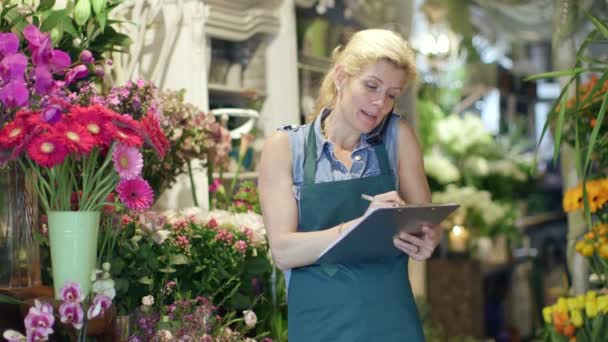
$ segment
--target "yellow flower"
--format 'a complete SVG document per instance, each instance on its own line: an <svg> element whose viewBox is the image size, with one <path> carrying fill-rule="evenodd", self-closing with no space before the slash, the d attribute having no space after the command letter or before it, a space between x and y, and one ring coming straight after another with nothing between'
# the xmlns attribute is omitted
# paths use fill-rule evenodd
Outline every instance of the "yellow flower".
<svg viewBox="0 0 608 342"><path fill-rule="evenodd" d="M563 198L563 208L565 212L572 212L583 208L582 195L582 184L568 190L567 190Z"/></svg>
<svg viewBox="0 0 608 342"><path fill-rule="evenodd" d="M580 240L576 242L575 247L576 252L577 252L582 255L582 252L584 247L586 243L584 240Z"/></svg>
<svg viewBox="0 0 608 342"><path fill-rule="evenodd" d="M555 306L548 306L544 308L543 308L542 312L545 323L550 324L551 324L552 320L552 315L554 307Z"/></svg>
<svg viewBox="0 0 608 342"><path fill-rule="evenodd" d="M586 305L586 314L587 316L592 318L597 316L598 312L598 308L595 300L591 301L592 300L587 300Z"/></svg>
<svg viewBox="0 0 608 342"><path fill-rule="evenodd" d="M602 243L598 248L598 253L600 257L604 259L608 259L608 243Z"/></svg>
<svg viewBox="0 0 608 342"><path fill-rule="evenodd" d="M585 308L585 296L583 295L577 295L579 296L575 297L576 301L576 304L575 309L580 310L586 309Z"/></svg>
<svg viewBox="0 0 608 342"><path fill-rule="evenodd" d="M585 243L581 250L580 254L586 257L590 257L594 255L595 249L592 243Z"/></svg>
<svg viewBox="0 0 608 342"><path fill-rule="evenodd" d="M568 310L569 310L571 311L576 310L576 299L573 297L569 297L571 298L567 298L567 302Z"/></svg>
<svg viewBox="0 0 608 342"><path fill-rule="evenodd" d="M600 312L604 313L608 313L608 295L603 295L598 297L597 296L596 305L597 303L597 308Z"/></svg>
<svg viewBox="0 0 608 342"><path fill-rule="evenodd" d="M556 311L564 313L566 313L568 312L568 308L567 299L564 297L560 297L556 305L555 310Z"/></svg>
<svg viewBox="0 0 608 342"><path fill-rule="evenodd" d="M595 302L596 296L596 292L594 291L588 291L586 294L586 300L587 302L591 301Z"/></svg>
<svg viewBox="0 0 608 342"><path fill-rule="evenodd" d="M575 310L571 311L571 321L574 325L576 327L581 327L583 324L583 319L582 312L579 310Z"/></svg>

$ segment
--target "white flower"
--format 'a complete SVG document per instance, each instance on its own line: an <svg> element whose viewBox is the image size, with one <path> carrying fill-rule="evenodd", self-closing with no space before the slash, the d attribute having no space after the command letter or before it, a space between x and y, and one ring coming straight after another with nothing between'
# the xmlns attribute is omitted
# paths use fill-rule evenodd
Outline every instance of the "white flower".
<svg viewBox="0 0 608 342"><path fill-rule="evenodd" d="M26 341L26 337L18 331L12 330L8 329L10 330L6 330L3 334L3 338L10 342L25 341Z"/></svg>
<svg viewBox="0 0 608 342"><path fill-rule="evenodd" d="M104 295L110 298L110 299L114 299L116 295L115 286L115 282L111 279L102 279L95 281L92 285L92 290L95 294L99 294Z"/></svg>
<svg viewBox="0 0 608 342"><path fill-rule="evenodd" d="M446 184L460 180L460 172L458 169L450 160L446 158L438 152L435 151L430 154L424 156L424 164L426 173L441 184Z"/></svg>
<svg viewBox="0 0 608 342"><path fill-rule="evenodd" d="M252 338L248 337L246 338L245 338L244 342L256 342L258 341Z"/></svg>
<svg viewBox="0 0 608 342"><path fill-rule="evenodd" d="M152 306L154 303L154 297L152 295L149 295L142 297L142 304L145 306Z"/></svg>
<svg viewBox="0 0 608 342"><path fill-rule="evenodd" d="M168 330L166 330L162 329L164 330L159 330L157 333L157 337L163 342L167 342L171 341L173 337L171 332Z"/></svg>
<svg viewBox="0 0 608 342"><path fill-rule="evenodd" d="M155 231L152 235L152 239L154 240L154 242L160 245L161 244L171 235L171 232L168 230L157 230L159 231Z"/></svg>
<svg viewBox="0 0 608 342"><path fill-rule="evenodd" d="M472 156L465 159L464 163L464 167L471 172L476 176L487 176L490 170L487 159L477 156Z"/></svg>
<svg viewBox="0 0 608 342"><path fill-rule="evenodd" d="M257 322L257 317L255 313L251 310L247 310L243 311L244 320L247 327L251 328L255 326Z"/></svg>

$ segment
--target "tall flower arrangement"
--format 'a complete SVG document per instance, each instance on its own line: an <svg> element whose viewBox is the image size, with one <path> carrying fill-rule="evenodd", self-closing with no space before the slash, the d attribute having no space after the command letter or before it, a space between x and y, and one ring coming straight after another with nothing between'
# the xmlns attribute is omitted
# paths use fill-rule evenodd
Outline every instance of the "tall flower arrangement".
<svg viewBox="0 0 608 342"><path fill-rule="evenodd" d="M566 191L563 200L563 207L566 212L583 211L585 224L579 240L575 244L575 250L587 260L593 273L591 280L605 289L608 285L608 250L606 228L608 221L606 201L608 161L608 121L605 116L608 109L608 67L604 61L588 57L588 47L594 43L601 43L608 38L608 22L587 13L588 20L595 26L588 34L576 53L577 58L574 66L570 69L551 72L534 76L529 79L539 79L551 77L568 77L567 81L551 110L545 123L543 135L550 127L554 127L555 146L553 159L557 160L562 142L570 144L575 150L574 164L581 181L579 185ZM561 319L548 322L553 323L560 334L550 335L550 340L560 340L561 335L576 336L577 340L600 340L595 337L606 337L606 315L598 315L594 297L593 304L586 310L585 321L590 323L577 324L563 307L555 317ZM570 329L559 331L558 324L565 325ZM574 95L570 96L570 90L574 90ZM548 325L549 331L555 331ZM594 291L591 296L596 296Z"/></svg>

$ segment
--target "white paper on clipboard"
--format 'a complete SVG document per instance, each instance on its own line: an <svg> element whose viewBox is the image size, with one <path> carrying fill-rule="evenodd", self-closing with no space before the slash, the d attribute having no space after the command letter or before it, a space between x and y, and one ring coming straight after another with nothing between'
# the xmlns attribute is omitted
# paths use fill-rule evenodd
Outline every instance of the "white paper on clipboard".
<svg viewBox="0 0 608 342"><path fill-rule="evenodd" d="M366 216L338 240L321 253L315 264L342 263L342 264L355 263L374 262L384 258L397 256L402 252L393 245L393 237L398 232L403 231L413 234L421 233L422 225L437 225L458 208L459 204L442 204L407 205L395 208L377 208Z"/></svg>

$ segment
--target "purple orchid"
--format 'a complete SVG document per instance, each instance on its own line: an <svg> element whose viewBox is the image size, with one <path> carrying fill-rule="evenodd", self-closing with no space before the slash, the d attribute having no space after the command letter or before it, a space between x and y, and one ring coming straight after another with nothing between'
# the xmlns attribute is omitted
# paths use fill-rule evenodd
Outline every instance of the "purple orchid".
<svg viewBox="0 0 608 342"><path fill-rule="evenodd" d="M31 336L38 336L42 339L48 339L48 335L53 333L52 327L54 323L55 319L53 315L53 309L51 305L47 303L42 303L35 299L35 306L31 307L24 321L29 341Z"/></svg>
<svg viewBox="0 0 608 342"><path fill-rule="evenodd" d="M36 65L42 61L48 60L52 50L52 45L50 35L42 33L35 25L30 24L23 29L23 35L28 42L28 46L32 53L32 59Z"/></svg>
<svg viewBox="0 0 608 342"><path fill-rule="evenodd" d="M74 302L65 302L59 307L60 318L61 322L65 324L72 324L73 327L78 330L82 328L84 321L84 312L80 303Z"/></svg>
<svg viewBox="0 0 608 342"><path fill-rule="evenodd" d="M11 108L20 107L27 105L29 98L29 93L24 81L23 80L13 79L4 85L0 90L0 101L6 106Z"/></svg>
<svg viewBox="0 0 608 342"><path fill-rule="evenodd" d="M27 58L25 55L19 53L15 53L10 55L6 55L0 62L0 77L7 79L16 79L18 78L23 79L26 68L28 63Z"/></svg>
<svg viewBox="0 0 608 342"><path fill-rule="evenodd" d="M19 40L17 36L13 33L0 33L0 57L9 55L13 54L17 52L19 47Z"/></svg>
<svg viewBox="0 0 608 342"><path fill-rule="evenodd" d="M41 112L42 120L50 124L55 124L61 119L63 110L60 106L56 104L52 104L47 107ZM66 289L65 295L71 297L77 295L76 291L81 291L74 289ZM63 297L63 293L62 291L62 299ZM77 283L74 284L78 285Z"/></svg>
<svg viewBox="0 0 608 342"><path fill-rule="evenodd" d="M92 319L99 316L103 316L106 311L110 307L112 302L109 296L102 295L98 295L94 297L92 305L89 308L87 314L88 319Z"/></svg>
<svg viewBox="0 0 608 342"><path fill-rule="evenodd" d="M84 296L80 284L76 282L66 281L64 286L60 289L60 296L63 301L67 303L78 303L84 301Z"/></svg>
<svg viewBox="0 0 608 342"><path fill-rule="evenodd" d="M66 85L72 84L73 82L86 77L88 74L88 69L85 65L81 64L80 64L68 71L65 78Z"/></svg>
<svg viewBox="0 0 608 342"><path fill-rule="evenodd" d="M65 52L61 50L53 49L47 64L52 72L62 74L70 66L71 62L71 57Z"/></svg>
<svg viewBox="0 0 608 342"><path fill-rule="evenodd" d="M91 51L84 49L80 54L79 58L82 63L89 64L94 62L94 57Z"/></svg>
<svg viewBox="0 0 608 342"><path fill-rule="evenodd" d="M47 67L41 66L37 66L34 71L34 78L35 82L34 84L34 88L37 94L43 96L49 93L55 84L55 82L51 73Z"/></svg>

